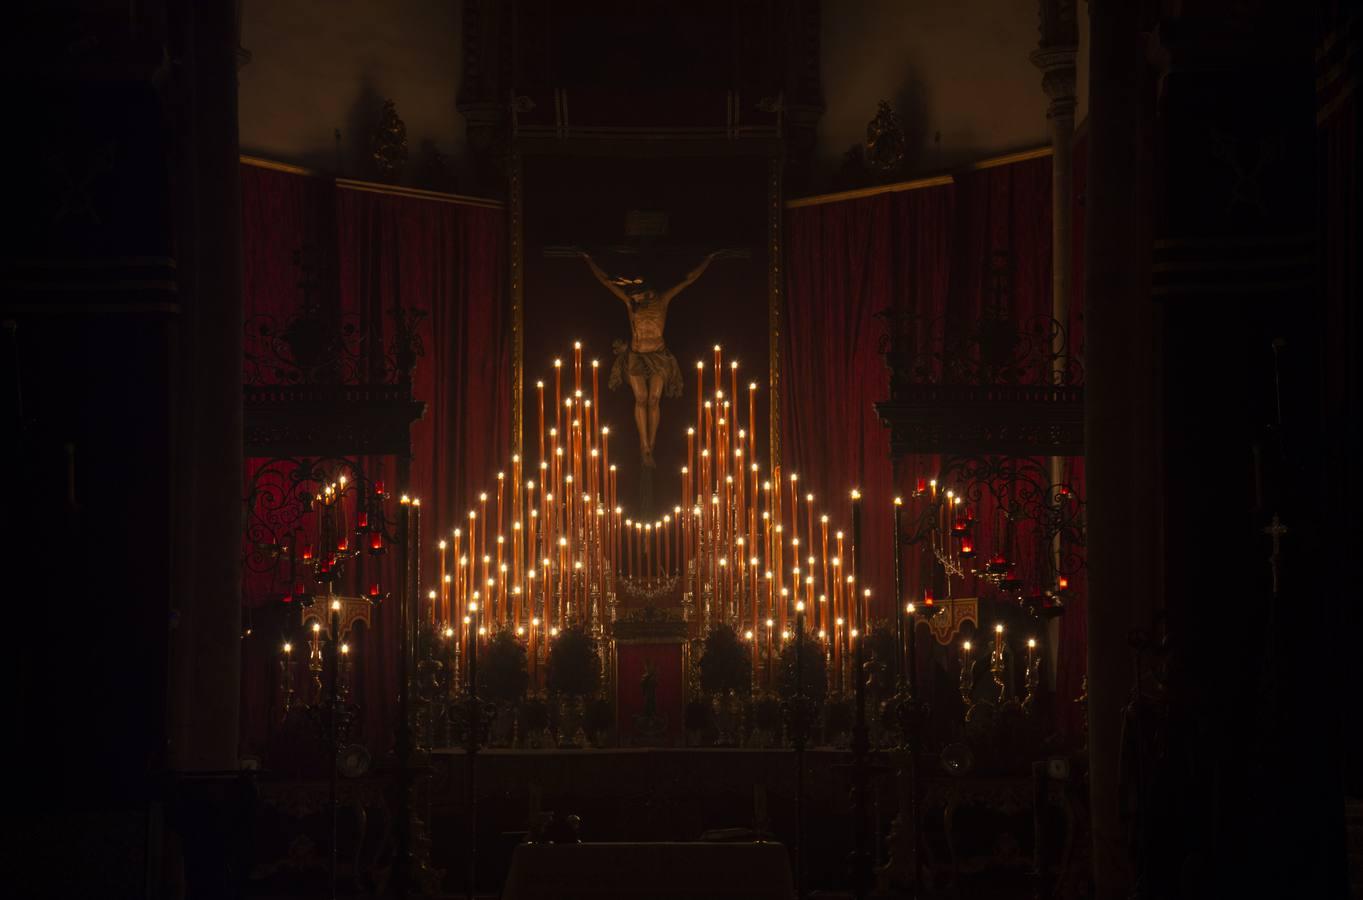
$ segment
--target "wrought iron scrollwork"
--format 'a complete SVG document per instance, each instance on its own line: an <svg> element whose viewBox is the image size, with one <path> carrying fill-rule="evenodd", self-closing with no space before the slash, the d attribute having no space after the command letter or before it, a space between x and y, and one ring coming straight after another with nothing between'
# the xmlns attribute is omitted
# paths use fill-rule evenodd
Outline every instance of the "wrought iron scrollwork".
<svg viewBox="0 0 1363 900"><path fill-rule="evenodd" d="M933 495L913 498L927 501L909 505L914 514L905 520L904 543L929 545L948 578L976 577L994 585L1005 597L1022 598L1029 592L1033 601L1041 602L1047 593L1063 592L1085 566L1085 502L1076 486L1052 480L1050 467L1034 457L986 456L947 457L934 483ZM973 520L963 519L946 501L948 490L968 511L981 510L991 517L990 546L980 545Z"/></svg>
<svg viewBox="0 0 1363 900"><path fill-rule="evenodd" d="M882 421L891 431L891 446L895 455L910 453L1041 455L1056 456L1082 455L1083 440L1083 350L1072 341L1065 324L1045 314L1017 315L1010 299L1011 268L1007 252L999 252L986 268L985 277L990 286L979 314L970 319L955 310L938 316L888 309L878 314L886 323L878 348L890 373L889 398L875 405Z"/></svg>
<svg viewBox="0 0 1363 900"><path fill-rule="evenodd" d="M249 386L338 385L392 385L409 383L417 361L425 354L419 328L430 312L395 301L376 322L366 322L360 315L344 313L323 298L335 292L323 285L318 272L331 268L325 253L307 244L294 253L294 263L299 271L300 306L291 315L260 314L247 318L243 331L244 383ZM386 347L383 343L384 332L390 335Z"/></svg>
<svg viewBox="0 0 1363 900"><path fill-rule="evenodd" d="M353 384L362 382L367 341L357 316L330 317L308 309L288 318L260 314L247 320L244 330L244 381L248 385L291 384Z"/></svg>
<svg viewBox="0 0 1363 900"><path fill-rule="evenodd" d="M919 385L988 385L1075 386L1083 383L1083 366L1079 354L1071 347L1066 329L1061 323L1046 314L1015 318L1008 314L987 311L973 322L963 322L953 315L931 317L886 310L878 314L888 324L878 348L891 374L891 401L899 399L905 387Z"/></svg>
<svg viewBox="0 0 1363 900"><path fill-rule="evenodd" d="M274 458L258 467L251 477L244 502L246 525L242 564L246 571L260 574L278 571L282 564L291 563L296 567L310 562L302 556L308 550L298 546L298 535L317 530L307 521L314 513L315 502L326 485L342 480L356 492L355 517L346 526L351 530L361 529L367 534L378 535L379 545L390 544L396 539L390 523L386 521L381 500L382 483L371 480L356 460L340 457L319 458Z"/></svg>

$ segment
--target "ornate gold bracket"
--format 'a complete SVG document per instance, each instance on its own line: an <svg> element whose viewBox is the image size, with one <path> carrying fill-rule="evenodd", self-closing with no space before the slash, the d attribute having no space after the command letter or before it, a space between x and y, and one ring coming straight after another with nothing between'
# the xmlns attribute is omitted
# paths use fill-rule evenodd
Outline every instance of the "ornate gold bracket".
<svg viewBox="0 0 1363 900"><path fill-rule="evenodd" d="M978 598L956 598L937 602L942 609L936 616L925 621L929 630L940 645L949 645L960 632L961 626L967 622L979 627Z"/></svg>

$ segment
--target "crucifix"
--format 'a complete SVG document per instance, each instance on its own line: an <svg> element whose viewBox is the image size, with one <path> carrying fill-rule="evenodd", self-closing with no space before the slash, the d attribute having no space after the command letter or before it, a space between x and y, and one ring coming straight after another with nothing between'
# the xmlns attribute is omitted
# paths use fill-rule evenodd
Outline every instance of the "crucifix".
<svg viewBox="0 0 1363 900"><path fill-rule="evenodd" d="M1279 564L1281 556L1280 540L1282 535L1287 533L1288 529L1281 521L1279 516L1275 512L1269 525L1264 527L1261 531L1271 537L1273 550L1269 558L1272 576L1272 589L1275 596L1279 593Z"/></svg>
<svg viewBox="0 0 1363 900"><path fill-rule="evenodd" d="M625 304L630 328L630 341L615 341L613 345L615 356L608 383L609 388L618 389L627 381L635 397L634 417L639 436L642 462L647 469L654 466L653 452L660 415L660 401L663 396L676 397L682 395L683 383L680 369L675 357L666 347L663 336L668 306L679 293L695 282L721 253L717 251L707 255L678 282L666 288L654 288L638 277L613 277L607 274L585 250L580 254L598 281Z"/></svg>
<svg viewBox="0 0 1363 900"><path fill-rule="evenodd" d="M668 214L660 211L631 210L626 213L625 228L626 243L604 248L609 260L600 253L593 254L579 246L546 246L545 257L582 258L597 281L625 305L630 329L629 341L618 340L613 343L614 359L607 386L617 390L627 384L635 397L634 413L643 466L646 470L654 468L654 452L662 397L679 397L684 389L680 367L663 340L669 304L685 289L696 282L715 259L750 257L746 250L725 249L704 253L677 245L658 246L668 232ZM699 254L699 260L678 277L679 268L674 265L681 258L696 259Z"/></svg>

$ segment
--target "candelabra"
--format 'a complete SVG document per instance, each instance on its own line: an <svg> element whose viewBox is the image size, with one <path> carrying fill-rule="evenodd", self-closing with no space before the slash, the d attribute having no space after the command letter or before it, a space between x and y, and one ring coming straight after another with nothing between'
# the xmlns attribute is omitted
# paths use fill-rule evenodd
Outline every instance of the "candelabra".
<svg viewBox="0 0 1363 900"><path fill-rule="evenodd" d="M282 648L282 652L279 662L283 700L283 717L286 721L294 710L295 692L293 685L293 668L292 655L293 647L291 642L285 642Z"/></svg>
<svg viewBox="0 0 1363 900"><path fill-rule="evenodd" d="M1000 624L995 626L995 641L991 653L989 670L997 690L995 703L1001 707L1007 704L1009 700L1009 685L1006 652L1003 640L1004 626Z"/></svg>
<svg viewBox="0 0 1363 900"><path fill-rule="evenodd" d="M796 773L796 897L804 897L804 863L805 851L803 821L805 753L810 722L813 717L815 706L814 700L806 692L804 665L805 661L805 605L802 601L795 604L795 623L794 692L782 705L787 731L791 738L795 753Z"/></svg>
<svg viewBox="0 0 1363 900"><path fill-rule="evenodd" d="M882 893L889 893L893 888L909 885L914 896L920 896L925 887L922 862L919 808L919 756L921 749L922 731L930 713L929 704L919 699L917 687L916 619L919 614L927 620L939 614L943 608L934 604L920 608L912 602L904 603L902 548L904 542L901 517L904 505L898 496L894 501L892 541L895 575L896 627L896 650L892 657L896 692L891 702L900 733L898 756L901 761L898 780L899 812L893 823L889 840L890 859L880 872Z"/></svg>
<svg viewBox="0 0 1363 900"><path fill-rule="evenodd" d="M1041 660L1040 655L1036 653L1037 643L1034 638L1029 638L1027 642L1027 659L1024 680L1026 691L1025 697L1021 704L1024 711L1030 714L1035 713L1040 686L1040 672Z"/></svg>
<svg viewBox="0 0 1363 900"><path fill-rule="evenodd" d="M1083 568L1083 502L1070 485L1052 482L1051 471L1032 460L1007 457L951 457L937 478L919 478L911 495L916 513L907 542L925 544L943 575L948 599L953 594L954 583L971 577L991 586L1003 599L1018 600L1033 616L1050 617L1061 614L1071 575ZM991 512L983 529L977 514L981 509ZM982 552L981 542L988 544L988 552Z"/></svg>
<svg viewBox="0 0 1363 900"><path fill-rule="evenodd" d="M972 642L968 640L963 642L961 656L958 689L966 710L966 718L969 719L974 707L975 665Z"/></svg>

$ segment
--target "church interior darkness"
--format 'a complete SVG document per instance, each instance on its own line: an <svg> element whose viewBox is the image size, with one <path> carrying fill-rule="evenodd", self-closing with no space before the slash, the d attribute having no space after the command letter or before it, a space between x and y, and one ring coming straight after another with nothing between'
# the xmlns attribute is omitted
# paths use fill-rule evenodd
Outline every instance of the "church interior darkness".
<svg viewBox="0 0 1363 900"><path fill-rule="evenodd" d="M0 272L0 367L10 648L3 669L17 716L7 740L5 895L21 898L909 898L1103 900L1232 897L1363 898L1363 555L1360 79L1363 75L1363 2L1349 0L51 0L6 12L12 121Z"/></svg>

